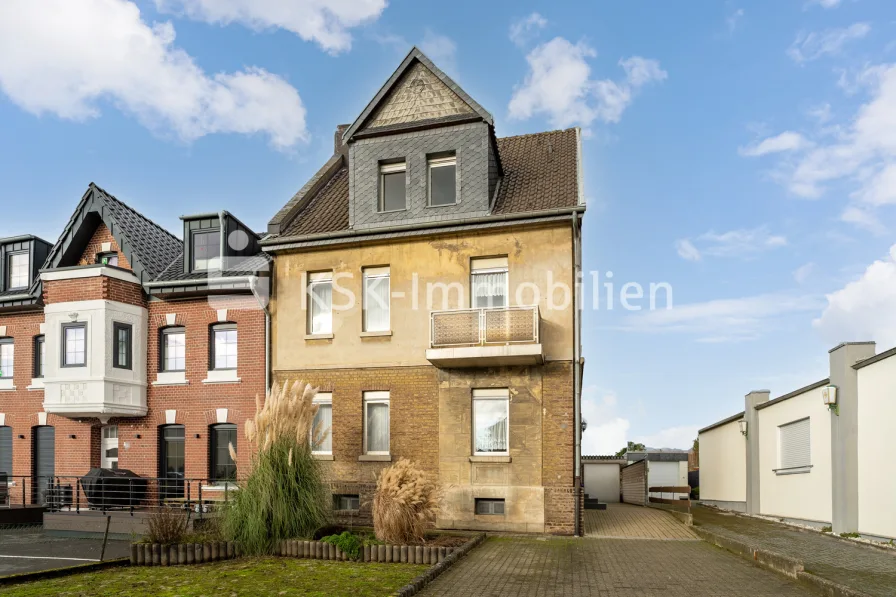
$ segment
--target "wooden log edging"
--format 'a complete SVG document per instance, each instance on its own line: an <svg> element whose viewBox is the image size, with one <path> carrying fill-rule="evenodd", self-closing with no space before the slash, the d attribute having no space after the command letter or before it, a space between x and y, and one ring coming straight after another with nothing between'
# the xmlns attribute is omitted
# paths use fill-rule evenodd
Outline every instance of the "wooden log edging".
<svg viewBox="0 0 896 597"><path fill-rule="evenodd" d="M462 558L470 551L482 543L487 535L483 533L476 536L460 547L436 563L420 575L415 578L408 584L398 590L393 597L411 597L415 595L431 582Z"/></svg>
<svg viewBox="0 0 896 597"><path fill-rule="evenodd" d="M363 545L358 561L363 562L390 563L403 563L435 565L444 561L451 555L464 548L417 546L386 544L388 545ZM278 552L279 556L324 560L348 561L352 559L334 545L321 541L291 540L285 540L280 543Z"/></svg>
<svg viewBox="0 0 896 597"><path fill-rule="evenodd" d="M144 543L132 543L129 562L133 566L165 566L195 564L233 559L241 556L241 549L236 542L218 542L175 544L167 545Z"/></svg>

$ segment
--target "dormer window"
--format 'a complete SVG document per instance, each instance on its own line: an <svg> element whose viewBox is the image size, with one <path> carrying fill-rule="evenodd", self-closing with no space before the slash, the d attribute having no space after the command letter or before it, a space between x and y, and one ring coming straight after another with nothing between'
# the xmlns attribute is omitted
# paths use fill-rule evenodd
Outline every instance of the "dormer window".
<svg viewBox="0 0 896 597"><path fill-rule="evenodd" d="M191 253L192 257L192 271L203 271L220 269L221 260L220 241L220 230L211 230L209 231L193 232L191 237L192 241Z"/></svg>
<svg viewBox="0 0 896 597"><path fill-rule="evenodd" d="M27 288L30 282L29 269L30 262L28 251L26 251L9 254L7 258L7 290Z"/></svg>
<svg viewBox="0 0 896 597"><path fill-rule="evenodd" d="M439 206L452 205L456 203L456 155L439 157L431 157L428 161L428 172L429 206Z"/></svg>
<svg viewBox="0 0 896 597"><path fill-rule="evenodd" d="M406 210L406 164L403 160L402 162L383 164L380 165L379 204L379 211L385 212Z"/></svg>

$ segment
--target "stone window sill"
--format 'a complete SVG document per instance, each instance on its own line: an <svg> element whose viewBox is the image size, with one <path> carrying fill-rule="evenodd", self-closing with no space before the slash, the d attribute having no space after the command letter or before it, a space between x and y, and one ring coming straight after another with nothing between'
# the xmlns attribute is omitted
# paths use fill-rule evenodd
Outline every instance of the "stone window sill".
<svg viewBox="0 0 896 597"><path fill-rule="evenodd" d="M494 456L486 456L470 456L468 460L472 463L511 463L512 459L510 455Z"/></svg>
<svg viewBox="0 0 896 597"><path fill-rule="evenodd" d="M813 465L808 465L808 466L788 468L786 469L773 469L773 472L777 475L786 475L801 474L810 473Z"/></svg>
<svg viewBox="0 0 896 597"><path fill-rule="evenodd" d="M335 457L331 454L317 453L313 453L312 456L314 460L323 461L333 461Z"/></svg>
<svg viewBox="0 0 896 597"><path fill-rule="evenodd" d="M358 459L359 462L392 462L392 456L388 454L365 454L359 456Z"/></svg>
<svg viewBox="0 0 896 597"><path fill-rule="evenodd" d="M334 338L334 336L331 332L330 334L306 334L304 337L305 340L330 340Z"/></svg>
<svg viewBox="0 0 896 597"><path fill-rule="evenodd" d="M30 391L37 390L44 390L45 386L44 383L43 378L32 378L30 385L26 386L26 389Z"/></svg>
<svg viewBox="0 0 896 597"><path fill-rule="evenodd" d="M360 335L361 338L376 337L392 337L392 330L387 331L379 331L361 332Z"/></svg>
<svg viewBox="0 0 896 597"><path fill-rule="evenodd" d="M156 386L163 386L188 385L189 383L185 376L185 372L179 371L162 371L157 373L157 377L156 381L152 382L151 385Z"/></svg>
<svg viewBox="0 0 896 597"><path fill-rule="evenodd" d="M242 378L237 377L237 372L234 368L233 370L211 370L207 372L207 378L201 381L204 384L217 384L240 383Z"/></svg>
<svg viewBox="0 0 896 597"><path fill-rule="evenodd" d="M0 378L0 391L12 391L17 390L13 380L10 376L9 378Z"/></svg>

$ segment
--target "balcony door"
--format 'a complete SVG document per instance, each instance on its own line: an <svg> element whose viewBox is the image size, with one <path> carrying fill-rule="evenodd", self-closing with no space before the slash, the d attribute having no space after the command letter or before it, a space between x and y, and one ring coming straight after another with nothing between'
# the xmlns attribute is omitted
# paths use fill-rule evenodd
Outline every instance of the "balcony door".
<svg viewBox="0 0 896 597"><path fill-rule="evenodd" d="M101 454L101 467L105 469L118 469L118 427L113 425L102 427Z"/></svg>
<svg viewBox="0 0 896 597"><path fill-rule="evenodd" d="M161 428L159 438L159 450L160 462L159 473L160 499L179 499L184 497L185 461L185 431L182 425L169 425Z"/></svg>

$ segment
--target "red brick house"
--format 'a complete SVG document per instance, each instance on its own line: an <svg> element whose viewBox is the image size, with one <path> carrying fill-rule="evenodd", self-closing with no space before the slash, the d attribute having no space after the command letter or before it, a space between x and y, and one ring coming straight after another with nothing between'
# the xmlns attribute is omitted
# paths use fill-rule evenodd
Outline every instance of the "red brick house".
<svg viewBox="0 0 896 597"><path fill-rule="evenodd" d="M65 486L95 467L128 469L140 476L166 478L172 492L183 491L185 477L212 491L248 463L248 452L239 449L241 423L253 415L256 395L264 395L266 384L266 318L269 260L258 249L258 236L228 212L184 216L182 240L91 183L55 246L31 235L0 240L0 470L13 476L12 501L41 502L52 476ZM233 462L226 445L236 444L239 461Z"/></svg>

